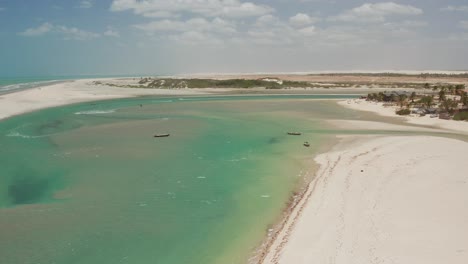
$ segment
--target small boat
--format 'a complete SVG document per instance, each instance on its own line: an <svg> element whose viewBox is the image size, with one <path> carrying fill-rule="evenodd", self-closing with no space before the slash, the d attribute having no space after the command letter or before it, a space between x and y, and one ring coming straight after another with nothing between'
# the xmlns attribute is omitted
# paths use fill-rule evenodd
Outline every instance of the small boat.
<svg viewBox="0 0 468 264"><path fill-rule="evenodd" d="M157 134L153 136L156 138L168 137L171 135L169 134Z"/></svg>
<svg viewBox="0 0 468 264"><path fill-rule="evenodd" d="M291 135L298 136L303 134L299 132L298 132L289 132L286 134Z"/></svg>
<svg viewBox="0 0 468 264"><path fill-rule="evenodd" d="M310 147L310 144L307 142L306 141L303 145L306 147Z"/></svg>

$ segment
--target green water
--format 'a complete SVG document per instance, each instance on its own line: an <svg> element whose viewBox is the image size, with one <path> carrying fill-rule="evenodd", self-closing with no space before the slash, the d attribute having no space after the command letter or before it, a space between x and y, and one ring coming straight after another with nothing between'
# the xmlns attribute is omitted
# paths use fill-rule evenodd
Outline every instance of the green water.
<svg viewBox="0 0 468 264"><path fill-rule="evenodd" d="M312 170L311 159L322 142L338 131L329 130L323 121L332 118L354 118L354 113L340 108L333 103L313 99L331 96L253 96L247 97L140 98L81 104L49 109L0 121L0 263L18 264L41 263L89 264L124 263L244 263L280 215L295 188L308 179L306 174ZM305 134L300 137L287 136L286 131L301 131ZM153 138L154 133L171 133L170 138ZM303 141L311 142L312 148L302 146Z"/></svg>

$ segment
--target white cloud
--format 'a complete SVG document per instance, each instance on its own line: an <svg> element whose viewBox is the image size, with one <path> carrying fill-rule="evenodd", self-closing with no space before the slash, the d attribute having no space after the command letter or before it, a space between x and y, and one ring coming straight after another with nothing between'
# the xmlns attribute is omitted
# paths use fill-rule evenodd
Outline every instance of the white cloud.
<svg viewBox="0 0 468 264"><path fill-rule="evenodd" d="M111 28L108 28L103 34L104 36L113 37L120 37L120 33L117 31Z"/></svg>
<svg viewBox="0 0 468 264"><path fill-rule="evenodd" d="M227 21L220 18L215 18L211 20L208 20L204 18L194 18L186 21L170 20L166 19L166 20L155 21L144 24L135 25L135 27L145 32L150 35L152 35L158 32L210 32L222 34L231 34L236 32L235 24Z"/></svg>
<svg viewBox="0 0 468 264"><path fill-rule="evenodd" d="M311 17L308 15L303 13L299 13L292 17L290 17L289 22L291 25L299 27L309 25L318 21L318 19L316 18Z"/></svg>
<svg viewBox="0 0 468 264"><path fill-rule="evenodd" d="M465 6L448 6L440 9L443 11L453 11L468 12L468 6L464 5Z"/></svg>
<svg viewBox="0 0 468 264"><path fill-rule="evenodd" d="M349 45L349 46L390 41L395 41L412 39L417 37L419 28L427 26L427 22L416 19L423 11L413 6L401 5L391 2L372 4L366 4L344 12L340 14L341 18L345 15L354 19L349 21L378 21L382 23L355 24L351 23L337 23L314 25L320 18L303 13L299 13L286 19L280 18L271 13L267 13L252 19L237 20L237 17L214 16L196 8L190 11L181 11L181 9L174 9L162 8L158 10L150 8L140 9L145 5L152 6L157 0L138 1L137 7L134 0L119 0L121 7L144 16L150 16L155 12L166 12L165 16L169 17L134 25L133 27L140 30L155 40L162 40L192 44L211 44L234 45L274 47L282 46L286 49L301 47L311 48L315 47ZM204 6L208 11L216 3L226 4L241 3L237 0L227 0L223 1L215 0L196 0L194 6L201 2L210 4ZM176 5L180 2L168 1L167 5ZM190 19L182 19L182 17L195 17ZM225 14L218 10L213 13ZM189 0L179 0L184 3ZM124 3L130 5L125 8ZM394 16L398 16L396 20Z"/></svg>
<svg viewBox="0 0 468 264"><path fill-rule="evenodd" d="M266 15L264 15L256 19L255 25L258 26L273 26L278 23L280 22L278 18L270 14Z"/></svg>
<svg viewBox="0 0 468 264"><path fill-rule="evenodd" d="M297 31L300 33L300 34L307 37L312 36L316 34L316 28L313 26L308 26L310 27L303 28Z"/></svg>
<svg viewBox="0 0 468 264"><path fill-rule="evenodd" d="M36 28L29 28L19 34L19 35L31 37L34 36L40 36L45 34L53 30L54 26L52 24L48 23L43 23L43 24Z"/></svg>
<svg viewBox="0 0 468 264"><path fill-rule="evenodd" d="M167 38L178 44L201 45L219 45L223 43L223 40L217 37L205 32L193 31L189 31L178 34L171 35Z"/></svg>
<svg viewBox="0 0 468 264"><path fill-rule="evenodd" d="M113 0L111 7L111 11L117 12L122 11L132 10L135 14L147 17L168 17L180 15L182 13L190 13L207 17L229 17L233 18L242 17L251 17L260 16L271 13L275 10L267 5L260 5L249 2L242 2L238 0L180 0L176 1L158 0L148 0L144 1L130 0Z"/></svg>
<svg viewBox="0 0 468 264"><path fill-rule="evenodd" d="M460 27L466 30L468 30L468 20L463 20L465 21L460 21L459 26L460 24Z"/></svg>
<svg viewBox="0 0 468 264"><path fill-rule="evenodd" d="M56 30L59 34L62 34L65 39L82 40L84 40L96 38L100 36L99 34L82 30L74 27L59 26L55 26Z"/></svg>
<svg viewBox="0 0 468 264"><path fill-rule="evenodd" d="M356 22L384 22L388 16L393 16L397 15L404 16L411 16L420 15L424 13L421 9L414 7L410 5L402 5L392 2L384 2L382 3L367 3L360 6L344 12L336 16L333 16L328 19L331 21Z"/></svg>
<svg viewBox="0 0 468 264"><path fill-rule="evenodd" d="M385 28L386 27L390 27L409 28L413 28L424 27L428 25L429 24L425 21L415 20L403 20L405 21L392 22L384 23Z"/></svg>
<svg viewBox="0 0 468 264"><path fill-rule="evenodd" d="M78 6L80 8L87 9L93 7L94 4L92 0L84 0L80 2Z"/></svg>
<svg viewBox="0 0 468 264"><path fill-rule="evenodd" d="M300 23L297 21L283 21L271 15L259 17L253 26L247 33L248 37L244 36L246 42L250 41L257 45L276 46L286 46L297 45L309 41L312 37L317 35L318 29L314 26L310 25L314 20L313 18L307 19L301 19ZM293 23L296 26L292 26Z"/></svg>
<svg viewBox="0 0 468 264"><path fill-rule="evenodd" d="M31 37L42 36L46 34L53 33L60 35L65 39L70 40L70 39L77 40L84 40L96 38L100 36L99 34L82 30L74 27L69 27L61 25L54 25L50 23L44 23L38 27L26 29L26 30L17 34L27 37Z"/></svg>

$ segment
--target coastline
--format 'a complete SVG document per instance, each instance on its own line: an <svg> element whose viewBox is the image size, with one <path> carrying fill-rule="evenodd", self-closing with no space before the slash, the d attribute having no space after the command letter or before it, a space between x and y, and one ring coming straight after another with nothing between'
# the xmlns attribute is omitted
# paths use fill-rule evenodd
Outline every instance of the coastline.
<svg viewBox="0 0 468 264"><path fill-rule="evenodd" d="M77 103L124 98L143 96L160 95L193 95L208 94L193 90L142 89L134 89L110 87L93 85L93 81L103 79L81 79L72 81L64 82L57 84L49 85L23 90L16 91L9 93L0 95L0 120L13 116L46 108L60 106Z"/></svg>
<svg viewBox="0 0 468 264"><path fill-rule="evenodd" d="M439 263L445 261L452 263L464 263L468 256L465 246L468 242L466 237L468 214L462 210L468 198L467 189L468 175L456 170L456 165L464 160L462 154L468 143L453 139L425 136L346 136L331 150L314 158L320 167L315 177L297 204L293 205L287 218L274 238L261 263L309 263L313 262L352 263L371 263L378 260L383 262L392 261L399 263Z"/></svg>
<svg viewBox="0 0 468 264"><path fill-rule="evenodd" d="M33 89L29 91L19 92L15 95L21 95L22 98L29 96L28 100L35 100L39 102L44 102L44 98L48 99L51 97L44 97L44 93L49 94L52 92L56 92L49 96L59 97L63 100L73 99L72 103L77 102L74 100L83 99L76 97L74 91L83 93L83 88L78 85L80 82L74 82L64 89L63 86L47 87L43 87L40 89ZM99 94L92 94L92 97L87 97L84 99L92 98L88 100L96 100L96 97L101 95ZM263 226L259 229L257 229L261 234L258 239L263 238ZM54 101L47 101L45 107L49 107L51 102L52 104L58 103ZM100 87L96 88L94 87L84 87L86 89L95 89L99 91ZM31 94L35 95L42 94L42 96L35 97L31 97ZM134 92L134 89L125 89L125 91ZM154 90L144 90L150 92L154 92ZM7 96L8 99L14 94ZM178 90L179 92L183 92L185 90ZM67 102L59 102L65 104ZM287 194L285 199L287 199L288 195ZM287 175L288 171L284 174ZM114 87L109 89L115 89ZM19 111L21 109L15 109ZM115 90L120 90L119 88ZM285 200L280 200L282 202ZM105 94L106 96L109 94Z"/></svg>
<svg viewBox="0 0 468 264"><path fill-rule="evenodd" d="M280 228L269 237L265 249L261 249L260 263L300 263L321 260L316 256L323 257L322 262L326 262L325 253L333 252L329 247L321 251L314 247L306 247L316 240L317 228L327 226L328 222L322 219L322 222L311 224L307 221L318 221L310 215L318 215L313 200L321 193L339 191L342 186L329 187L330 178L337 178L347 170L352 170L356 177L360 176L359 166L373 169L377 169L367 164L354 162L362 158L377 159L385 157L387 160L381 164L384 170L390 170L392 166L399 166L397 153L402 152L402 156L414 163L412 168L420 178L421 168L420 163L430 168L434 167L417 155L432 156L434 162L441 163L440 169L446 169L446 174L455 174L457 180L466 183L468 179L456 174L456 162L462 162L461 146L466 147L466 142L444 138L421 136L344 136L339 138L340 142L330 151L326 151L314 159L320 166L315 177L302 194L296 195L281 217ZM220 95L233 90L225 89L153 89L121 88L91 85L92 79L87 79L51 85L0 95L0 120L16 115L45 108L92 101L154 95ZM396 116L393 109L355 99L337 102L342 106L357 110L373 112L383 116L400 118L410 124L422 125L427 128L408 127L375 122L347 120L343 126L355 129L385 129L397 131L404 129L418 132L435 132L468 133L467 123L426 118L435 123L430 123L418 117L405 118ZM366 185L372 180L368 178L355 182L348 179L347 183ZM330 195L319 197L323 201L333 203L337 200ZM452 263L460 263L467 258L463 250L461 260L453 259ZM352 169L342 164L345 160L353 160ZM419 191L416 185L423 183L424 179L419 179L413 188L415 192ZM468 228L461 223L449 224L461 226L465 232ZM352 194L351 201L364 198ZM450 194L450 190L439 190L443 195ZM344 122L332 119L332 124L337 125ZM431 230L444 231L436 226L430 226ZM361 252L363 255L349 257L368 258L366 254ZM427 202L438 203L426 195ZM383 151L385 155L380 157L378 151ZM451 211L450 217L458 216ZM389 180L392 175L388 174L385 179ZM468 201L467 196L463 195L464 201ZM462 219L468 219L465 213ZM398 141L397 148L393 143ZM311 235L304 238L300 235ZM450 230L455 236L457 232ZM338 234L326 235L332 237ZM359 224L357 220L352 224ZM346 221L345 226L351 224ZM297 256L304 256L299 260ZM434 217L428 213L428 217ZM375 253L376 257L382 257ZM468 244L464 239L463 243ZM341 219L338 214L337 219Z"/></svg>
<svg viewBox="0 0 468 264"><path fill-rule="evenodd" d="M438 263L447 261L453 263L464 263L468 257L467 251L464 247L468 242L463 234L468 233L468 214L460 212L468 199L467 188L468 176L456 170L456 165L464 162L463 155L468 143L464 141L442 137L416 135L412 136L381 135L377 136L353 136L338 136L339 141L333 148L315 157L315 161L319 166L314 178L296 203L285 209L288 213L271 240L259 263L265 264L326 262L337 263L384 263L388 261L400 263ZM400 117L395 114L395 108L359 99L351 99L337 102L341 106L350 109L375 113L381 116L395 118L405 122L409 126L358 120L328 120L332 125L348 129L426 132L468 135L468 122L414 117ZM391 181L398 181L390 186Z"/></svg>
<svg viewBox="0 0 468 264"><path fill-rule="evenodd" d="M181 96L226 95L238 96L251 95L297 95L310 94L333 95L356 95L364 94L369 90L365 89L322 89L318 88L310 89L303 89L267 90L263 88L259 89L248 89L248 90L232 88L215 88L171 89L123 88L92 84L96 81L115 80L112 78L105 79L84 79L65 81L59 83L21 90L12 91L8 93L0 94L0 120L17 115L52 107L62 106L70 104L95 101L147 96Z"/></svg>

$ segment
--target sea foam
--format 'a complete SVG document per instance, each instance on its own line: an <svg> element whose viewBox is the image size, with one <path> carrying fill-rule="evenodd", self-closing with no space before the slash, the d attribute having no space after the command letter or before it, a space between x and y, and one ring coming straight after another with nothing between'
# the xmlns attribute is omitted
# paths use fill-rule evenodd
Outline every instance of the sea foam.
<svg viewBox="0 0 468 264"><path fill-rule="evenodd" d="M117 110L113 109L111 110L94 110L84 111L76 112L75 115L91 115L104 114L108 114L113 113Z"/></svg>

